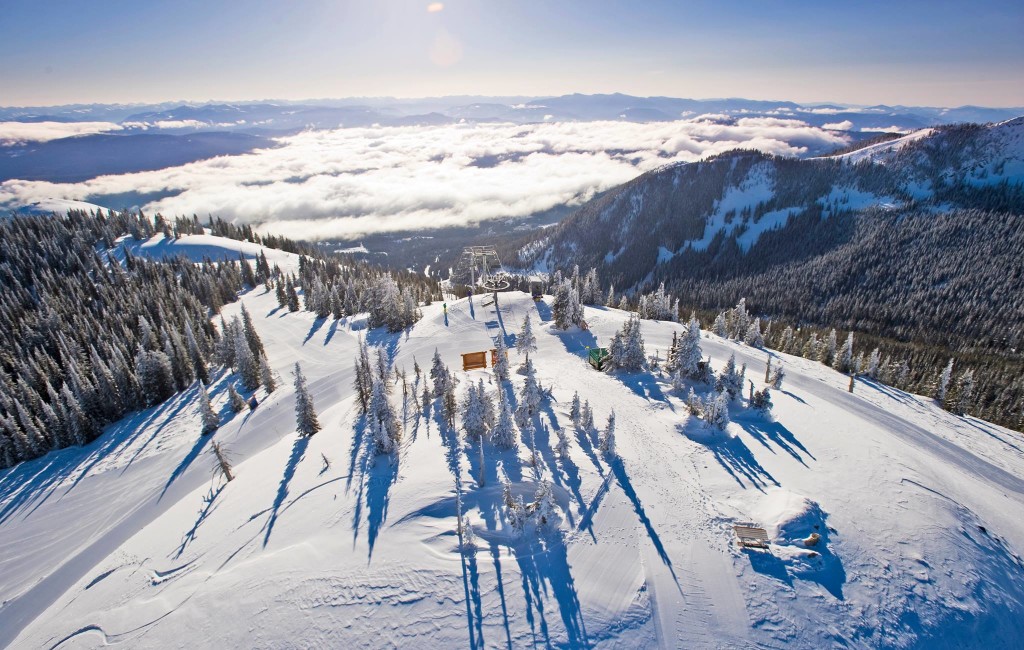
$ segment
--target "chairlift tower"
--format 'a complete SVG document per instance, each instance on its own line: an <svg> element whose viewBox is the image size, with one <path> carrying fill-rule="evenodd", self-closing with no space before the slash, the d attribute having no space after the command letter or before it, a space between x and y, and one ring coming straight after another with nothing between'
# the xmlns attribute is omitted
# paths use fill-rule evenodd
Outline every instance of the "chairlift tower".
<svg viewBox="0 0 1024 650"><path fill-rule="evenodd" d="M460 280L468 280L470 286L475 287L479 286L488 291L501 291L506 290L510 287L510 283L504 270L497 252L493 246L471 246L465 248L461 254L456 274Z"/></svg>

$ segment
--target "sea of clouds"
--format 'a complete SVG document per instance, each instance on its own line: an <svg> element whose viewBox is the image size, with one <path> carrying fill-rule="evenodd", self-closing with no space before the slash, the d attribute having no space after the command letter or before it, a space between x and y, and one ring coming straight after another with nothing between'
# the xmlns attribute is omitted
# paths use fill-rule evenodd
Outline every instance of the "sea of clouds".
<svg viewBox="0 0 1024 650"><path fill-rule="evenodd" d="M664 164L695 161L734 148L747 148L787 156L846 145L848 137L841 131L813 127L800 120L765 117L730 119L708 115L671 122L564 122L531 124L485 123L432 126L357 128L305 132L277 140L277 146L242 155L225 156L161 170L105 176L74 184L13 180L0 184L0 206L9 208L54 198L103 202L101 197L131 193L163 197L141 206L147 212L168 216L213 214L234 222L256 224L260 230L302 239L353 238L367 234L476 224L490 220L528 216L564 204L580 204L597 193Z"/></svg>

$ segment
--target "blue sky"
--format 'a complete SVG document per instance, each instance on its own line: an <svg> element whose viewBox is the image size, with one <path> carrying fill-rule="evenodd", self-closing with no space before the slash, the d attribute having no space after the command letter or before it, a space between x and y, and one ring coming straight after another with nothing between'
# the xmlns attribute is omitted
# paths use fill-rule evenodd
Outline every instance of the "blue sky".
<svg viewBox="0 0 1024 650"><path fill-rule="evenodd" d="M64 103L371 96L516 95L611 92L688 97L726 97L890 104L1024 106L1024 4L1019 0L981 0L976 2L764 1L744 0L666 2L449 0L439 3L407 0L177 1L173 2L32 0L0 0L0 105L35 105Z"/></svg>

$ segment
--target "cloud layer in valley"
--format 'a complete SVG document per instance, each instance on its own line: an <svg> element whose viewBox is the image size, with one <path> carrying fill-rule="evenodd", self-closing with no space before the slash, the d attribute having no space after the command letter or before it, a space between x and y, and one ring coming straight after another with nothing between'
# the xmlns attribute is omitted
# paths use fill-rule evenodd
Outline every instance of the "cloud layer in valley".
<svg viewBox="0 0 1024 650"><path fill-rule="evenodd" d="M726 122L706 115L686 120L649 123L617 122L569 122L530 124L466 124L439 126L356 128L306 132L279 140L279 146L242 155L220 157L162 170L101 177L74 184L13 180L0 184L0 206L11 208L52 197L103 202L103 197L130 193L163 197L141 206L148 213L160 212L166 216L211 214L296 238L355 238L366 234L473 224L495 219L528 216L566 203L576 204L647 171L669 163L693 161L734 148L750 148L781 155L793 155L847 144L843 133L813 127L796 119L740 118Z"/></svg>
<svg viewBox="0 0 1024 650"><path fill-rule="evenodd" d="M0 146L8 146L30 142L42 142L69 137L121 130L125 128L118 124L109 122L64 122L45 121L41 122L0 122Z"/></svg>

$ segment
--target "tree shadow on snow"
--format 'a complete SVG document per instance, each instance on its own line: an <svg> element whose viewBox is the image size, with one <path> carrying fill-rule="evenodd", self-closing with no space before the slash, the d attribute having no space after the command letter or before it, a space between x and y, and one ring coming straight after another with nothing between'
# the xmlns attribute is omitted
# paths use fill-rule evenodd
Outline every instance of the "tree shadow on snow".
<svg viewBox="0 0 1024 650"><path fill-rule="evenodd" d="M323 345L326 346L331 342L337 331L341 322L341 319L334 319L332 323L325 338Z"/></svg>
<svg viewBox="0 0 1024 650"><path fill-rule="evenodd" d="M784 390L780 390L781 393L801 403L806 405L808 403L804 399L791 392Z"/></svg>
<svg viewBox="0 0 1024 650"><path fill-rule="evenodd" d="M690 439L703 445L714 455L715 459L742 488L747 489L744 478L755 488L762 492L770 484L777 487L781 485L758 462L743 440L716 429L690 422L701 422L694 417L686 424L678 426L679 431Z"/></svg>
<svg viewBox="0 0 1024 650"><path fill-rule="evenodd" d="M573 327L568 330L556 330L552 328L550 331L561 341L567 352L582 359L587 362L588 349L597 348L597 340L594 334L588 330L583 330L577 327Z"/></svg>
<svg viewBox="0 0 1024 650"><path fill-rule="evenodd" d="M775 453L769 442L772 442L806 467L804 455L813 460L817 460L799 441L790 430L779 422L769 421L757 414L744 414L744 417L733 420L742 428L765 447Z"/></svg>
<svg viewBox="0 0 1024 650"><path fill-rule="evenodd" d="M517 548L514 554L520 571L525 602L525 614L531 630L533 646L578 648L591 646L589 640L573 575L567 559L567 547L560 535L551 535L538 539L531 540ZM545 603L550 596L554 598L567 636L566 640L552 639L545 613Z"/></svg>
<svg viewBox="0 0 1024 650"><path fill-rule="evenodd" d="M461 565L467 613L467 623L470 649L485 648L483 628L482 598L480 588L480 578L474 549L466 549L461 552ZM458 541L460 549L464 548L464 536L460 531Z"/></svg>
<svg viewBox="0 0 1024 650"><path fill-rule="evenodd" d="M161 491L158 502L163 498L167 491L177 478L181 476L191 465L195 459L199 457L213 437L212 433L211 435L199 435L191 450L182 459L173 471ZM246 418L249 417L247 413Z"/></svg>
<svg viewBox="0 0 1024 650"><path fill-rule="evenodd" d="M610 376L617 379L634 393L645 400L668 403L667 399L655 377L647 372L628 373L626 372L613 372Z"/></svg>
<svg viewBox="0 0 1024 650"><path fill-rule="evenodd" d="M671 574L677 588L681 590L672 562L660 538L648 516L638 496L631 483L621 458L614 456L605 459L611 471L623 491L632 504L634 510L645 529L660 558Z"/></svg>
<svg viewBox="0 0 1024 650"><path fill-rule="evenodd" d="M325 325L328 319L326 316L322 318L316 318L310 328L302 343L304 345Z"/></svg>
<svg viewBox="0 0 1024 650"><path fill-rule="evenodd" d="M552 312L549 306L542 300L534 302L539 316L542 322L548 322L552 320Z"/></svg>
<svg viewBox="0 0 1024 650"><path fill-rule="evenodd" d="M866 377L861 377L857 379L859 384L870 387L883 394L897 401L907 405L914 406L916 411L920 409L919 403L907 393L902 390L892 387Z"/></svg>
<svg viewBox="0 0 1024 650"><path fill-rule="evenodd" d="M368 560L372 558L375 543L381 528L386 520L390 497L391 486L398 480L398 459L389 454L376 455L371 452L373 457L370 461L366 492L367 522L368 526L367 539L369 549Z"/></svg>
<svg viewBox="0 0 1024 650"><path fill-rule="evenodd" d="M275 500L271 509L270 515L264 527L265 531L263 547L267 546L281 508L288 494L288 487L308 446L310 439L304 436L299 436L295 441L280 482Z"/></svg>
<svg viewBox="0 0 1024 650"><path fill-rule="evenodd" d="M390 368L396 356L399 348L402 332L392 333L387 331L385 326L366 331L365 339L368 345L372 347L378 347L383 349Z"/></svg>
<svg viewBox="0 0 1024 650"><path fill-rule="evenodd" d="M199 511L198 516L192 528L185 533L181 543L173 557L175 559L180 558L189 544L195 539L199 528L203 523L215 509L215 502L217 498L227 484L226 482L221 482L215 489L211 488L209 492L203 498L203 504Z"/></svg>

